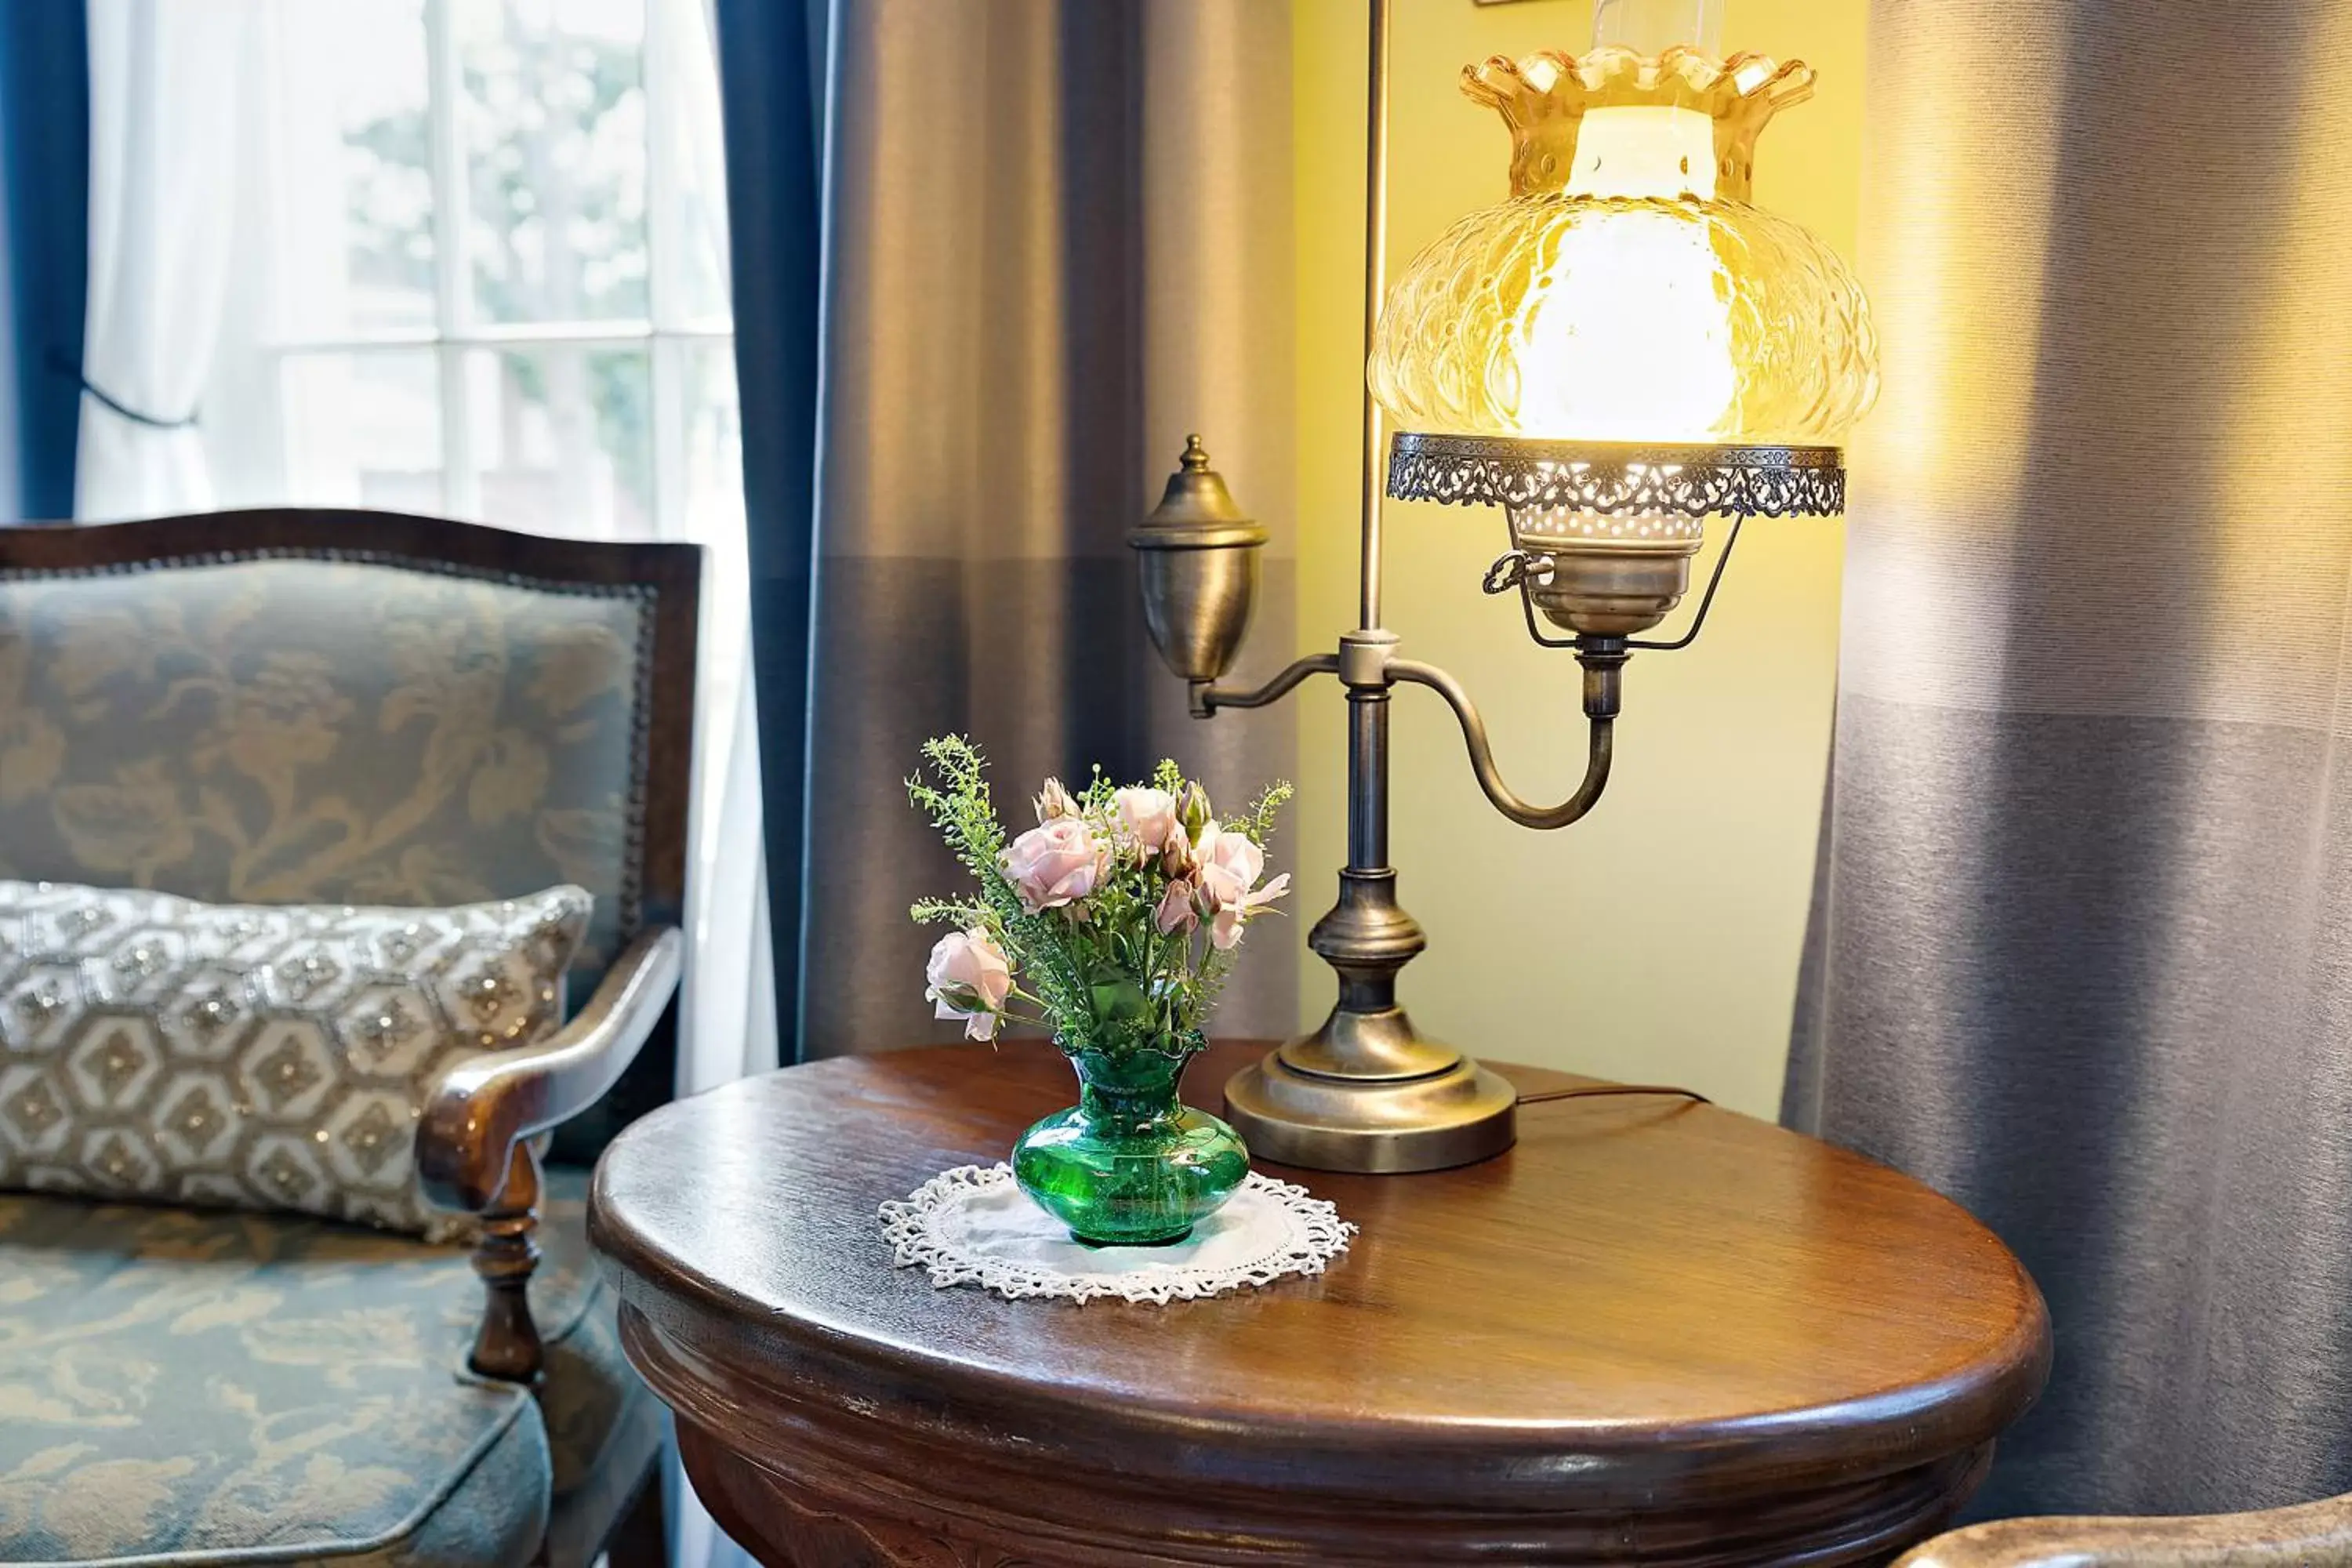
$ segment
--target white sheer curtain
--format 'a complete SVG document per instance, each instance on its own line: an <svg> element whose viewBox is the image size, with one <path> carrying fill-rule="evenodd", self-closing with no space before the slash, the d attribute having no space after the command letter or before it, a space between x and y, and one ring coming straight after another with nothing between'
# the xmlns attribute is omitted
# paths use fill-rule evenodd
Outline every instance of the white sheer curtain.
<svg viewBox="0 0 2352 1568"><path fill-rule="evenodd" d="M686 509L687 535L706 549L703 707L698 724L695 922L681 1020L677 1090L687 1095L781 1065L767 902L755 697L750 647L748 576L739 428L732 447L713 457L724 478ZM679 183L677 222L695 230L699 252L709 257L722 298L728 293L724 152L713 32L707 6L652 1L648 13L654 45L679 63L674 78L693 82L694 91L671 94L656 105L656 134L672 137L688 177Z"/></svg>
<svg viewBox="0 0 2352 1568"><path fill-rule="evenodd" d="M240 167L237 104L249 87L257 5L248 0L89 0L89 298L84 354L85 391L79 438L76 515L86 520L201 510L212 504L212 486L194 418L210 377L229 279Z"/></svg>
<svg viewBox="0 0 2352 1568"><path fill-rule="evenodd" d="M763 853L761 848L761 795L746 592L749 578L739 492L730 551L723 559L734 625L730 647L739 685L734 726L724 780L713 800L716 811L698 825L697 846L703 887L714 890L691 950L703 980L690 987L680 1029L679 1091L694 1093L781 1064ZM677 48L695 51L709 68L709 95L677 105L672 132L687 138L709 192L724 193L723 133L716 80L716 21L711 0L697 5L655 5L656 25ZM691 1487L673 1443L665 1453L661 1478L673 1568L756 1568L756 1560L722 1531ZM727 255L725 203L718 199L697 209L719 257ZM749 910L753 918L725 923L710 921L709 912ZM734 838L744 821L753 828L750 838ZM743 975L743 984L729 984L729 973ZM730 880L724 894L716 889L721 877Z"/></svg>

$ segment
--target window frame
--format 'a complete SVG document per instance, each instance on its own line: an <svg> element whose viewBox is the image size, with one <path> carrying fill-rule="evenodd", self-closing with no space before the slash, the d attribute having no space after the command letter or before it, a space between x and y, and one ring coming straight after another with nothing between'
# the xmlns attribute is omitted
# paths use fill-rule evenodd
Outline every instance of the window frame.
<svg viewBox="0 0 2352 1568"><path fill-rule="evenodd" d="M647 106L645 225L647 315L509 323L480 321L475 309L468 224L471 195L463 125L463 60L449 0L420 0L425 31L430 200L432 204L434 324L427 328L384 327L329 335L276 334L257 346L266 375L281 390L289 361L317 355L433 352L437 373L441 509L451 517L485 521L480 471L473 447L475 387L467 373L467 357L479 351L644 349L649 381L653 538L689 538L687 437L690 353L706 345L732 343L732 314L687 312L679 271L688 219L680 200L691 155L677 132L680 117L656 110L671 95L688 91L690 62L678 58L659 13L666 0L643 0L642 88Z"/></svg>

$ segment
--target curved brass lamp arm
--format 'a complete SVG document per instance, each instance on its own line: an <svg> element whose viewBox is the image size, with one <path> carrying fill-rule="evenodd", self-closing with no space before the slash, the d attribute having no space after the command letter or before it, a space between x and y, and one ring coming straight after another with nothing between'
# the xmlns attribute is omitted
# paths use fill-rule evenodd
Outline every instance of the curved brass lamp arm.
<svg viewBox="0 0 2352 1568"><path fill-rule="evenodd" d="M1332 652L1300 658L1255 690L1244 690L1206 682L1193 682L1192 688L1192 709L1195 717L1209 717L1221 708L1253 709L1268 705L1284 696L1315 674L1339 672L1339 656Z"/></svg>
<svg viewBox="0 0 2352 1568"><path fill-rule="evenodd" d="M2101 1517L2015 1519L1969 1527L1932 1539L1899 1559L1895 1568L2265 1568L2344 1561L2352 1556L2352 1498L2338 1498L2270 1510L2210 1516L2128 1518Z"/></svg>
<svg viewBox="0 0 2352 1568"><path fill-rule="evenodd" d="M1391 679L1423 685L1439 693L1454 710L1461 725L1474 772L1484 793L1503 815L1520 825L1535 829L1552 829L1570 825L1587 815L1601 795L1608 781L1612 753L1613 714L1590 713L1590 742L1586 773L1573 794L1559 805L1549 808L1533 805L1517 795L1503 779L1494 759L1484 721L1465 689L1453 676L1434 667L1402 658L1389 660L1386 668Z"/></svg>

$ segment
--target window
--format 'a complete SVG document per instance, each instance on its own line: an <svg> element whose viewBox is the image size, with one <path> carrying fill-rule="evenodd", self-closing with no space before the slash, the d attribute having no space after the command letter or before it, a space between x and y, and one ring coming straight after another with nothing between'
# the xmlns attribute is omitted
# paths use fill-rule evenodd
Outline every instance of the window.
<svg viewBox="0 0 2352 1568"><path fill-rule="evenodd" d="M716 77L704 6L674 0L278 0L268 8L256 139L271 153L238 191L244 252L204 424L221 501L341 505L442 513L537 531L584 536L688 538L740 549L740 485Z"/></svg>

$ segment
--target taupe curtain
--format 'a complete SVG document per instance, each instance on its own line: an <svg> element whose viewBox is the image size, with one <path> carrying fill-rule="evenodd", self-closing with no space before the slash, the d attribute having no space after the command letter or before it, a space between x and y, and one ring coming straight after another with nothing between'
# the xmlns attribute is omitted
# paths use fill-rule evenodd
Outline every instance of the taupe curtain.
<svg viewBox="0 0 2352 1568"><path fill-rule="evenodd" d="M1974 1209L2019 1251L2049 1298L2058 1342L2050 1394L2002 1447L1983 1510L2193 1511L2272 1505L2352 1489L2352 100L2342 71L2352 32L2348 0L1878 1L1872 14L1863 263L1885 340L1885 396L1856 442L1836 752L1785 1108L1789 1120L1916 1173Z"/></svg>
<svg viewBox="0 0 2352 1568"><path fill-rule="evenodd" d="M1025 817L1027 793L1047 771L1082 782L1091 763L1130 777L1168 753L1233 800L1294 769L1291 717L1280 710L1196 723L1147 642L1125 531L1154 504L1190 431L1199 431L1241 503L1275 531L1250 659L1285 661L1291 653L1292 371L1289 7L1256 0L866 0L837 11L812 704L802 1045L809 1057L869 1050L939 1036L919 997L929 933L906 919L913 896L961 888L958 873L898 787L928 734L969 731L994 759L1001 808ZM1296 961L1283 942L1246 953L1219 1016L1223 1032L1286 1032L1293 1025Z"/></svg>

